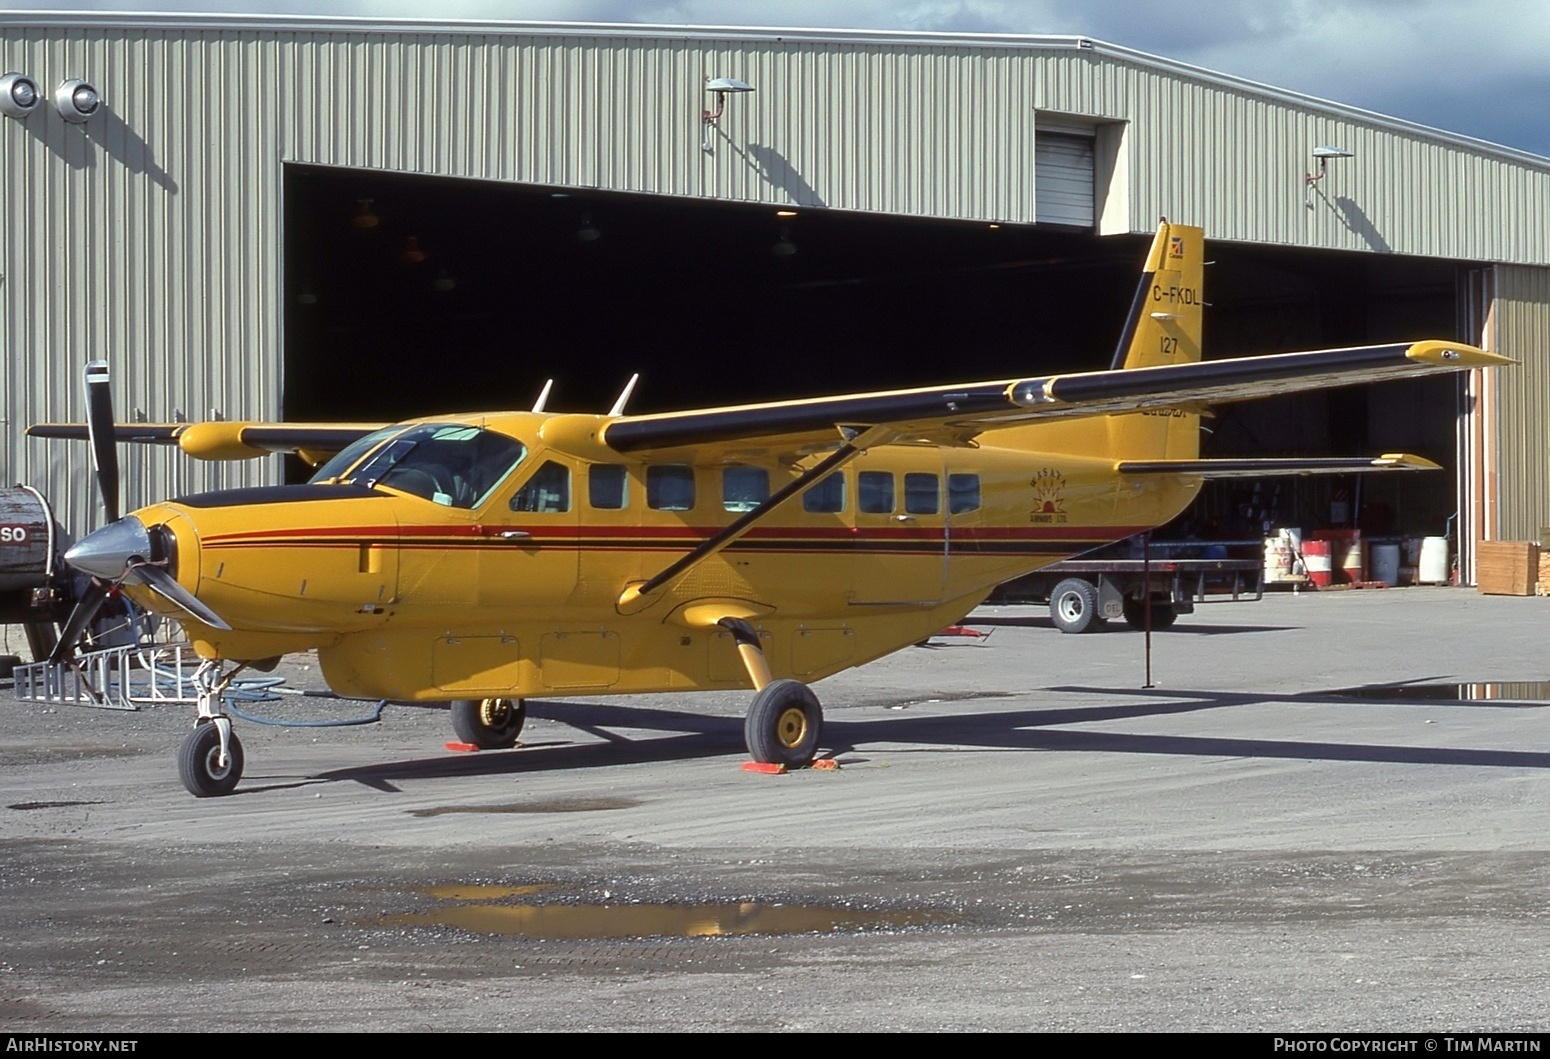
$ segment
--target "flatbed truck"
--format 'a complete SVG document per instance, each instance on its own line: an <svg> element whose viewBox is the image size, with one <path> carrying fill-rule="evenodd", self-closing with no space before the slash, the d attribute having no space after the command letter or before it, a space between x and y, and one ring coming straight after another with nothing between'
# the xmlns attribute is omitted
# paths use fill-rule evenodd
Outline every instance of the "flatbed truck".
<svg viewBox="0 0 1550 1059"><path fill-rule="evenodd" d="M1259 560L1220 558L1183 558L1169 554L1183 550L1201 551L1202 544L1153 543L1150 557L1107 557L1103 553L1059 562L999 586L986 602L993 604L1048 603L1053 624L1065 634L1100 630L1107 622L1123 618L1133 629L1145 628L1148 587L1151 600L1150 626L1154 629L1168 628L1180 614L1192 613L1198 604L1258 601L1263 593L1263 563Z"/></svg>

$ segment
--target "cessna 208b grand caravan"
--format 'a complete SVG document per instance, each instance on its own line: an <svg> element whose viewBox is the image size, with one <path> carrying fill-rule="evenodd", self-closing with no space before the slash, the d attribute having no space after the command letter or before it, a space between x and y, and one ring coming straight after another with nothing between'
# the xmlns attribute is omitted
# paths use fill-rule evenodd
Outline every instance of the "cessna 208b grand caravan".
<svg viewBox="0 0 1550 1059"><path fill-rule="evenodd" d="M105 597L120 588L139 604L180 622L202 662L197 723L179 751L180 777L195 796L225 795L239 782L244 756L220 694L236 671L292 652L315 651L330 688L344 696L451 705L453 726L464 740L484 748L512 747L523 722L525 698L753 687L744 738L755 761L808 765L821 745L822 710L808 683L916 643L962 618L1000 582L1168 521L1185 509L1208 477L1436 467L1421 459L1200 460L1198 416L1208 403L1499 364L1507 359L1456 342L1430 341L1201 361L1202 230L1164 222L1155 235L1112 370L641 415L561 414L526 411L435 417L391 425L222 422L114 425L103 361L87 366L88 424L32 427L34 436L90 438L109 522L67 551L66 561L93 579L64 630L53 661L67 663ZM309 484L220 491L177 498L119 517L115 440L175 444L198 459L240 459L292 451L320 467Z"/></svg>

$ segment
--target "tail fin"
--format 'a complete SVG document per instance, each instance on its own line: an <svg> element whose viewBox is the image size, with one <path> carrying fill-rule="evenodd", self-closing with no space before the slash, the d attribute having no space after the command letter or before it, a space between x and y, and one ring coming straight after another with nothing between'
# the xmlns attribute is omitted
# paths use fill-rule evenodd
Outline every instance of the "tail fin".
<svg viewBox="0 0 1550 1059"><path fill-rule="evenodd" d="M1201 360L1203 306L1202 287L1204 230L1162 221L1160 225L1149 252L1112 365L1116 371L1186 363ZM1123 460L1194 460L1199 456L1199 415L1193 406L1108 415L1100 418L1061 420L985 432L983 444L1040 452L1077 452Z"/></svg>
<svg viewBox="0 0 1550 1059"><path fill-rule="evenodd" d="M1194 362L1201 359L1203 306L1203 229L1170 223L1163 220L1154 239L1114 359L1114 369L1129 369ZM1195 459L1199 451L1199 416L1195 410L1178 408L1108 417L1110 454L1123 459Z"/></svg>

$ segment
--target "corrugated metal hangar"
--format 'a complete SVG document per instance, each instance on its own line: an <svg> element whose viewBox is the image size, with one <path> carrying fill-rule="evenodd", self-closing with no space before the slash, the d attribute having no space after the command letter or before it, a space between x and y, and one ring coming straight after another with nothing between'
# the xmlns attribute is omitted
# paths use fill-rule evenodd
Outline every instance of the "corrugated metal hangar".
<svg viewBox="0 0 1550 1059"><path fill-rule="evenodd" d="M1524 362L1488 378L1434 379L1223 408L1205 454L1351 455L1408 449L1441 462L1453 473L1371 480L1348 510L1372 532L1533 539L1550 519L1550 160L1082 38L222 17L0 14L0 70L36 86L39 100L0 119L0 330L8 476L54 496L68 525L89 524L93 499L85 448L22 437L29 422L81 418L80 364L96 356L111 362L121 417L380 420L455 408L526 407L553 376L556 408L605 409L632 371L644 375L631 408L645 410L1106 366L1123 322L1147 238L1160 216L1206 227L1216 264L1207 276L1207 357L1429 337L1469 340ZM1193 517L1215 529L1330 520L1339 481L1209 493ZM195 489L261 483L283 474L279 461L195 465L173 450L126 453L128 505Z"/></svg>

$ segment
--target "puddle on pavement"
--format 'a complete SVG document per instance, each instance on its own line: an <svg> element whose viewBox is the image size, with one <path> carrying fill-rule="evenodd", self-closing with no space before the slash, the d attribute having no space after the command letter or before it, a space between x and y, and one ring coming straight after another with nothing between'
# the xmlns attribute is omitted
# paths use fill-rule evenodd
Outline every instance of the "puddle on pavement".
<svg viewBox="0 0 1550 1059"><path fill-rule="evenodd" d="M535 802L527 802L480 806L448 806L409 810L409 815L420 817L432 817L450 814L547 814L617 810L637 807L643 803L639 799L617 798L575 798Z"/></svg>
<svg viewBox="0 0 1550 1059"><path fill-rule="evenodd" d="M430 895L459 903L440 909L391 917L386 923L395 926L450 927L471 932L547 940L588 940L642 937L688 937L856 932L942 926L953 921L944 914L918 911L872 911L813 905L750 902L694 904L562 904L494 903L555 888L551 885L508 887L451 884L427 890Z"/></svg>
<svg viewBox="0 0 1550 1059"><path fill-rule="evenodd" d="M1530 681L1526 682L1489 682L1475 683L1447 682L1359 687L1335 690L1329 693L1335 696L1393 701L1530 702L1550 701L1550 682Z"/></svg>

